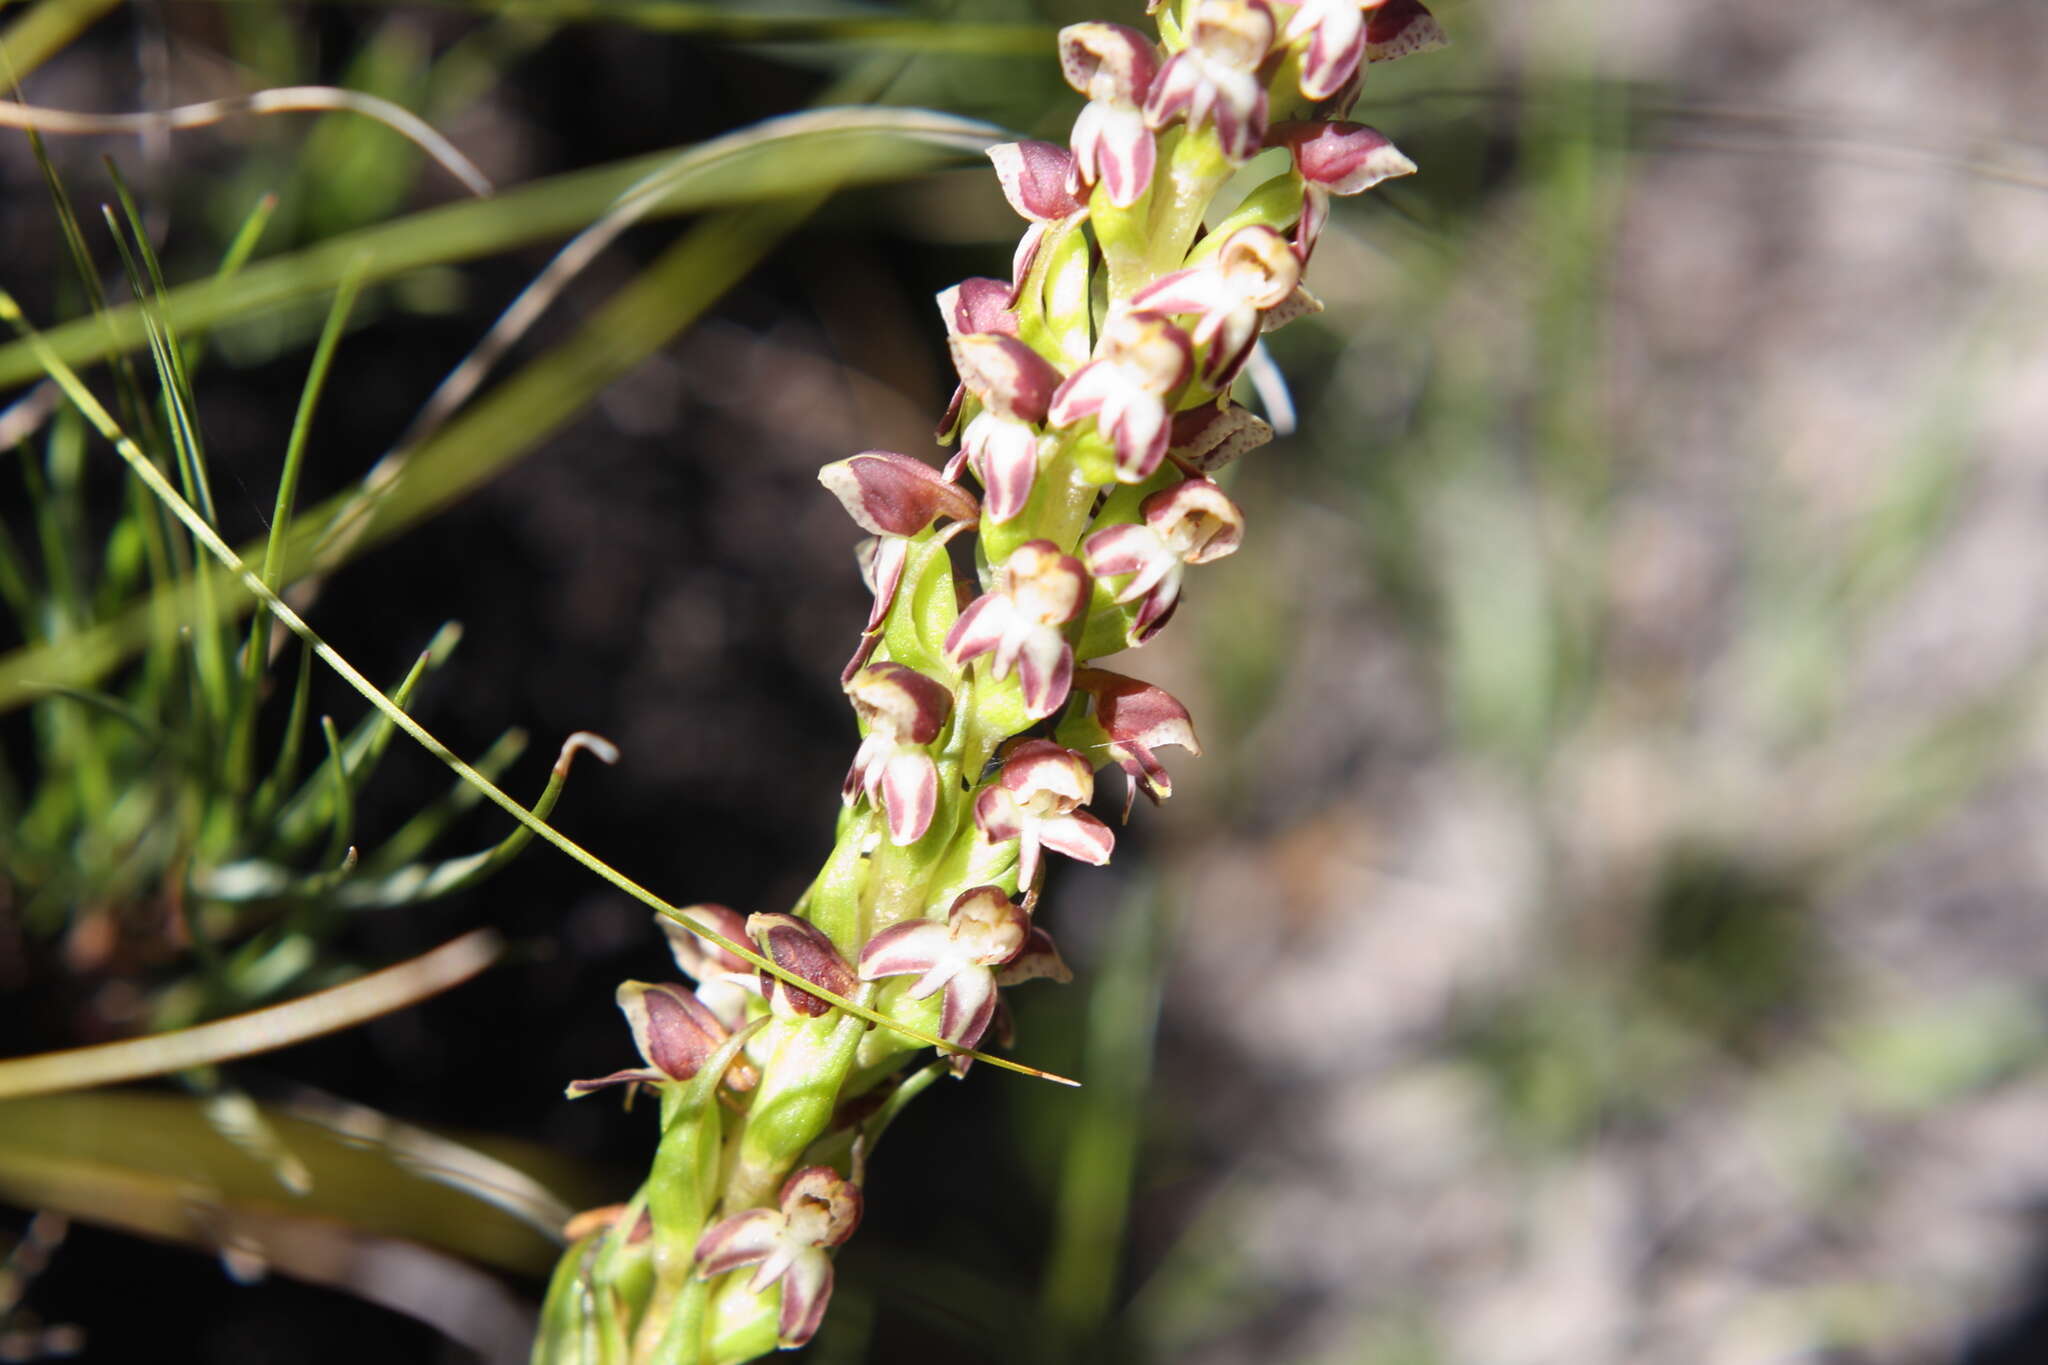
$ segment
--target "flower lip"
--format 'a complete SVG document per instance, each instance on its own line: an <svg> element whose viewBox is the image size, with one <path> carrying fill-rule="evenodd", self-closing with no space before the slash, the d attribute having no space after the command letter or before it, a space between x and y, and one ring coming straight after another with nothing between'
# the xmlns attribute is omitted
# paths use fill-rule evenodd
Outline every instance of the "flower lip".
<svg viewBox="0 0 2048 1365"><path fill-rule="evenodd" d="M1195 478L1149 496L1140 506L1145 520L1173 552L1186 564L1204 564L1230 555L1239 545L1243 531L1243 514L1216 483L1205 478Z"/></svg>

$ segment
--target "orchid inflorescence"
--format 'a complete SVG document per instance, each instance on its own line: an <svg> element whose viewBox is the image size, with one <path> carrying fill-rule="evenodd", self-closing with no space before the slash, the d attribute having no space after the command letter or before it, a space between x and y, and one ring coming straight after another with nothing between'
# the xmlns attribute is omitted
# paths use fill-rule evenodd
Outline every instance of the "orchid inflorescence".
<svg viewBox="0 0 2048 1365"><path fill-rule="evenodd" d="M744 916L720 905L690 908L691 925L756 950L787 975L769 974L685 925L663 920L677 965L696 985L626 983L618 994L645 1065L570 1086L572 1096L621 1085L658 1094L662 1135L649 1178L629 1204L583 1216L549 1296L535 1361L724 1363L806 1343L821 1322L833 1281L831 1253L858 1223L867 1154L899 1107L941 1073L963 1074L985 1037L1008 1042L1003 987L1071 974L1034 914L1050 853L1100 866L1114 850L1112 829L1086 810L1100 765L1126 774L1125 819L1138 792L1157 802L1172 790L1159 749L1199 750L1189 712L1163 690L1090 662L1148 641L1176 612L1188 568L1231 554L1242 536L1243 514L1210 474L1273 431L1231 396L1265 332L1320 306L1300 284L1335 195L1351 195L1415 168L1376 130L1347 120L1370 64L1439 45L1443 33L1416 0L1154 0L1161 42L1115 23L1077 23L1059 34L1063 74L1086 99L1067 147L1027 140L990 149L1006 199L1028 221L1007 279L971 278L938 296L959 385L939 432L957 451L943 468L895 451L866 451L826 466L819 477L869 537L858 552L874 605L841 680L863 736L845 780L836 848L792 912ZM915 1073L904 1065L920 1041L847 1012L797 980L957 1048ZM1212 202L1251 157L1277 147L1288 166L1213 218ZM973 545L974 579L955 576Z"/></svg>

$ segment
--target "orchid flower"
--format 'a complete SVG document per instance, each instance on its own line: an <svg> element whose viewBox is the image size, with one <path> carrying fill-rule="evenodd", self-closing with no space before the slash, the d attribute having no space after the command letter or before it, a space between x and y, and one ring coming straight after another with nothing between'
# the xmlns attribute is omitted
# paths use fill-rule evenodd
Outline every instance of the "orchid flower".
<svg viewBox="0 0 2048 1365"><path fill-rule="evenodd" d="M748 1292L758 1295L780 1282L782 1290L776 1341L786 1350L806 1344L821 1324L834 1282L834 1268L825 1249L846 1242L857 1226L863 1209L860 1189L828 1166L810 1166L793 1173L781 1190L777 1209L753 1208L724 1219L706 1231L695 1247L698 1278L707 1279L753 1264L758 1267L748 1282Z"/></svg>
<svg viewBox="0 0 2048 1365"><path fill-rule="evenodd" d="M994 969L1016 957L1025 945L1030 927L1028 916L997 886L981 886L964 891L954 900L944 921L921 919L892 925L876 934L861 951L858 974L864 981L914 973L919 978L907 993L912 1000L922 1000L943 989L939 1033L948 1041L970 1048L978 1042L994 1014L997 984Z"/></svg>
<svg viewBox="0 0 2048 1365"><path fill-rule="evenodd" d="M944 686L901 663L885 662L863 668L846 685L846 690L868 731L843 782L842 798L849 804L862 794L886 812L891 842L901 846L916 842L928 829L937 801L937 769L927 746L939 735L951 713L953 694Z"/></svg>
<svg viewBox="0 0 2048 1365"><path fill-rule="evenodd" d="M1273 45L1276 29L1273 10L1266 0L1198 0L1185 26L1186 47L1170 58L1154 80L1145 109L1146 123L1158 130L1184 118L1191 129L1213 125L1226 159L1240 165L1260 149L1268 114L1268 96L1258 71Z"/></svg>
<svg viewBox="0 0 2048 1365"><path fill-rule="evenodd" d="M1359 194L1385 180L1411 174L1417 167L1382 134L1362 124L1327 122L1291 122L1274 125L1268 132L1269 145L1285 147L1293 154L1296 172L1303 183L1303 203L1294 239L1296 255L1305 263L1328 218L1330 196Z"/></svg>
<svg viewBox="0 0 2048 1365"><path fill-rule="evenodd" d="M1081 756L1051 741L1027 740L1011 750L994 780L977 795L974 806L975 823L989 842L1019 841L1018 880L1020 890L1027 890L1035 883L1042 846L1098 867L1108 861L1114 846L1114 835L1098 818L1079 808L1093 798L1093 767Z"/></svg>
<svg viewBox="0 0 2048 1365"><path fill-rule="evenodd" d="M946 477L955 478L963 462L971 467L986 489L988 517L997 524L1011 520L1025 508L1037 474L1041 425L1061 378L1057 370L1034 350L1013 336L995 333L975 333L952 337L949 344L964 387L981 401L981 410L963 431L959 452L947 466Z"/></svg>
<svg viewBox="0 0 2048 1365"><path fill-rule="evenodd" d="M1132 307L1157 313L1194 316L1197 320L1189 335L1196 347L1207 347L1202 376L1209 388L1222 391L1242 366L1258 336L1261 313L1276 308L1293 295L1300 281L1301 263L1279 232L1254 224L1237 230L1204 264L1164 276L1134 294Z"/></svg>
<svg viewBox="0 0 2048 1365"><path fill-rule="evenodd" d="M963 610L944 643L948 659L959 667L984 654L991 654L990 675L1000 680L1016 669L1029 716L1048 716L1065 701L1073 669L1073 652L1062 628L1082 611L1092 583L1080 561L1059 551L1054 543L1041 540L1019 546L996 575L995 586Z"/></svg>
<svg viewBox="0 0 2048 1365"><path fill-rule="evenodd" d="M1117 603L1140 603L1129 627L1127 639L1131 645L1140 645L1162 626L1177 604L1186 566L1211 562L1233 553L1242 537L1243 515L1214 481L1196 477L1149 496L1140 506L1142 522L1114 525L1091 535L1083 547L1092 573L1101 578L1130 577L1115 597Z"/></svg>
<svg viewBox="0 0 2048 1365"><path fill-rule="evenodd" d="M1154 45L1135 30L1111 23L1080 23L1060 30L1059 45L1062 72L1069 85L1090 99L1076 120L1071 135L1073 166L1068 188L1077 194L1100 182L1114 206L1127 209L1144 196L1151 184L1156 162L1155 139L1141 108L1155 79L1158 64Z"/></svg>
<svg viewBox="0 0 2048 1365"><path fill-rule="evenodd" d="M1106 323L1092 360L1075 371L1056 392L1049 407L1048 422L1055 427L1068 427L1090 417L1116 451L1116 477L1123 482L1141 482L1155 472L1169 445L1171 429L1166 397L1185 383L1192 369L1193 344L1185 332L1159 313L1130 311L1117 314Z"/></svg>

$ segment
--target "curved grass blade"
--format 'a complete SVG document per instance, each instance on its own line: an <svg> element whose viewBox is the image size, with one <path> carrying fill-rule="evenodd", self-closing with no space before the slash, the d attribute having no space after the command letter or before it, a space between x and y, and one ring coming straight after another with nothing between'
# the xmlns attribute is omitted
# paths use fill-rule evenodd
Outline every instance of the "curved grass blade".
<svg viewBox="0 0 2048 1365"><path fill-rule="evenodd" d="M419 147L476 197L491 195L494 185L463 153L422 119L393 102L364 92L324 86L299 86L267 90L163 110L128 113L81 113L0 100L0 125L62 135L100 135L173 131L209 126L236 115L311 112L349 112L383 124Z"/></svg>
<svg viewBox="0 0 2048 1365"><path fill-rule="evenodd" d="M0 1060L0 1100L86 1089L259 1054L350 1027L417 1002L470 979L496 959L503 945L495 933L476 929L409 961L292 1001L175 1032L74 1049Z"/></svg>

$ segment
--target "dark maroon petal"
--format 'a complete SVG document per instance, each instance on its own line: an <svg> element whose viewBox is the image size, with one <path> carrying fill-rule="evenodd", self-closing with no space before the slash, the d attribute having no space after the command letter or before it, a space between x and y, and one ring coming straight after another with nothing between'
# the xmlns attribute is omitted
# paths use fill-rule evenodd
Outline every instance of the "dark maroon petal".
<svg viewBox="0 0 2048 1365"><path fill-rule="evenodd" d="M620 984L617 994L618 1003L632 1027L637 1045L648 1063L672 1079L683 1080L694 1076L728 1036L723 1024L695 995L679 986L668 984L648 985L631 981Z"/></svg>
<svg viewBox="0 0 2048 1365"><path fill-rule="evenodd" d="M1301 121L1277 125L1268 131L1268 145L1287 147L1293 154L1297 172L1306 180L1341 196L1364 192L1380 181L1413 173L1416 165L1375 129L1358 123Z"/></svg>
<svg viewBox="0 0 2048 1365"><path fill-rule="evenodd" d="M768 958L784 970L844 997L856 990L859 979L822 930L792 915L779 914L755 914L748 919L748 930ZM825 1015L832 1007L829 1002L764 973L763 987L772 1000L779 999L795 1012L813 1017Z"/></svg>
<svg viewBox="0 0 2048 1365"><path fill-rule="evenodd" d="M957 370L968 389L999 414L1034 423L1043 422L1048 404L1062 377L1057 369L1038 352L1015 337L992 332L957 335L948 340Z"/></svg>
<svg viewBox="0 0 2048 1365"><path fill-rule="evenodd" d="M693 979L701 982L719 973L752 973L754 967L731 952L691 932L665 915L657 915L655 919L666 939L678 968ZM708 903L686 907L682 911L683 916L716 932L730 941L744 943L748 939L743 916L726 906Z"/></svg>

